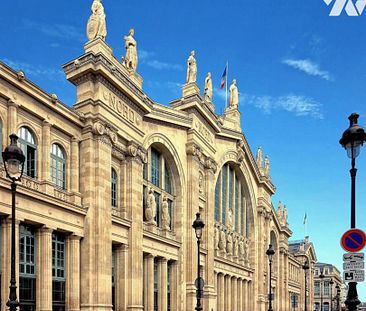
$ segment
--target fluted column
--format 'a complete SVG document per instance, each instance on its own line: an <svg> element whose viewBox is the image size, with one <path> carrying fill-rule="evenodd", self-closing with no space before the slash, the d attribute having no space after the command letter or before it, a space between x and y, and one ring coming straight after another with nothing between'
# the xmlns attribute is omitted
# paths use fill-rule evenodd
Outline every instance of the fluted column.
<svg viewBox="0 0 366 311"><path fill-rule="evenodd" d="M52 229L45 227L41 227L43 228L38 229L36 234L37 238L37 258L36 256L37 267L36 272L37 270L36 295L37 299L36 310L43 311L52 311L52 233Z"/></svg>
<svg viewBox="0 0 366 311"><path fill-rule="evenodd" d="M167 259L161 257L158 261L158 299L159 311L167 311Z"/></svg>
<svg viewBox="0 0 366 311"><path fill-rule="evenodd" d="M144 257L144 267L145 271L144 286L144 291L145 295L144 300L144 311L154 311L154 256L151 254L149 254Z"/></svg>
<svg viewBox="0 0 366 311"><path fill-rule="evenodd" d="M231 276L229 275L227 275L225 279L225 299L226 297L225 306L225 310L231 310Z"/></svg>
<svg viewBox="0 0 366 311"><path fill-rule="evenodd" d="M123 244L119 244L115 249L115 280L114 278L115 286L115 305L116 311L126 311L126 295L127 289L126 285L127 265L127 251L128 247Z"/></svg>
<svg viewBox="0 0 366 311"><path fill-rule="evenodd" d="M73 192L79 192L79 145L79 141L76 137L72 137L71 142L71 155L69 163L70 163L70 190Z"/></svg>
<svg viewBox="0 0 366 311"><path fill-rule="evenodd" d="M41 170L40 173L41 180L46 181L46 180L51 181L50 155L51 153L51 125L48 121L44 120L42 126L42 152L38 154L38 157L37 162L42 164Z"/></svg>
<svg viewBox="0 0 366 311"><path fill-rule="evenodd" d="M232 277L231 282L231 310L233 311L237 311L237 294L238 296L237 289L237 279L236 277Z"/></svg>
<svg viewBox="0 0 366 311"><path fill-rule="evenodd" d="M238 294L237 309L238 311L242 311L243 309L243 292L242 279L239 278L237 281L237 296Z"/></svg>
<svg viewBox="0 0 366 311"><path fill-rule="evenodd" d="M219 290L220 290L218 294L220 298L219 301L219 309L216 311L225 311L225 275L221 273L219 275Z"/></svg>
<svg viewBox="0 0 366 311"><path fill-rule="evenodd" d="M248 290L248 286L246 285L248 285L247 280L243 280L242 284L243 286L242 285L243 302L243 307L244 311L249 311L248 309L249 305L247 291Z"/></svg>
<svg viewBox="0 0 366 311"><path fill-rule="evenodd" d="M1 225L1 251L2 249L1 258L1 299L3 303L1 303L1 311L7 311L6 303L9 297L9 289L11 274L11 218L9 217L2 220ZM16 274L17 296L19 302L19 264L16 264ZM19 242L19 221L16 221L15 232L16 237L15 240ZM15 243L16 255L16 263L19 263L19 243Z"/></svg>
<svg viewBox="0 0 366 311"><path fill-rule="evenodd" d="M66 286L66 309L70 311L80 311L80 241L81 237L76 235L69 235L66 240L67 252L67 263Z"/></svg>
<svg viewBox="0 0 366 311"><path fill-rule="evenodd" d="M170 263L170 274L171 272L170 279L170 310L178 310L178 266L177 262L173 261L175 262Z"/></svg>

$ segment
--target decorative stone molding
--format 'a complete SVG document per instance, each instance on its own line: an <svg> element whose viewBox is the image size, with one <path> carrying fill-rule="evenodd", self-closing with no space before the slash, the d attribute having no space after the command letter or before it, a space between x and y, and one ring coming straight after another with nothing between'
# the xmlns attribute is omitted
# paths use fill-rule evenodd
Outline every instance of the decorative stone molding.
<svg viewBox="0 0 366 311"><path fill-rule="evenodd" d="M147 163L147 152L143 147L143 146L134 141L130 141L127 147L126 156L138 159L143 163Z"/></svg>
<svg viewBox="0 0 366 311"><path fill-rule="evenodd" d="M203 166L203 167L216 173L217 169L217 164L215 160L204 154L201 147L194 143L190 143L186 145L186 151L187 155L191 155L197 159Z"/></svg>
<svg viewBox="0 0 366 311"><path fill-rule="evenodd" d="M104 124L100 121L97 121L97 122L93 124L93 133L100 136L102 141L112 146L116 144L118 141L117 133L113 130L112 129L110 125L105 123ZM104 138L108 138L108 139L107 139ZM108 140L109 139L109 143Z"/></svg>

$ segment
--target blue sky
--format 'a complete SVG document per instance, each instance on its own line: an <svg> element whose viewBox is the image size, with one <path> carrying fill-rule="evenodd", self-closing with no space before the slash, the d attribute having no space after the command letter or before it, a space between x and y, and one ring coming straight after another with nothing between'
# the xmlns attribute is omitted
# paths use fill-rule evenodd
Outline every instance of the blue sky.
<svg viewBox="0 0 366 311"><path fill-rule="evenodd" d="M308 233L315 246L319 262L333 263L341 270L343 252L339 244L341 235L349 228L350 206L349 160L337 141L348 126L347 116L354 111L360 114L360 124L366 126L366 11L362 16L350 17L343 12L339 17L329 17L333 2L328 6L321 0L261 0L235 0L229 1L207 0L195 1L161 0L119 1L103 0L107 17L107 41L118 59L124 54L123 36L127 34L130 27L135 27L135 37L138 43L139 61L138 71L144 79L144 90L159 103L166 104L181 95L180 85L185 81L185 63L190 51L195 49L198 66L198 82L202 89L206 73L211 70L215 89L214 102L218 113L222 112L224 104L223 94L217 90L227 60L229 64L229 80L236 78L240 94L240 106L242 127L254 152L260 144L264 153L270 155L272 179L278 189L273 201L275 207L280 199L288 206L289 222L295 239L304 238L303 213L308 214ZM30 1L14 0L2 3L0 42L0 59L17 69L23 69L29 78L50 93L56 93L66 104L73 105L75 98L75 88L64 79L61 65L81 55L86 41L85 29L92 1ZM366 232L366 148L357 160L357 225ZM366 301L366 285L359 283L359 297Z"/></svg>

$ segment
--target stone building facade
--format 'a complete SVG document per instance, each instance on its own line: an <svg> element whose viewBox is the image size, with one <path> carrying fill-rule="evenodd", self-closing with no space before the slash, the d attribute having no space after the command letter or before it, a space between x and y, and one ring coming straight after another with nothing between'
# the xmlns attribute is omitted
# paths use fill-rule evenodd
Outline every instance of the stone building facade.
<svg viewBox="0 0 366 311"><path fill-rule="evenodd" d="M85 46L85 54L63 65L67 79L76 86L76 103L71 107L60 102L55 94L47 94L23 75L0 62L0 145L2 150L8 143L8 135L18 133L20 144L26 156L25 173L17 193L17 284L22 310L119 310L176 311L195 310L197 259L196 239L192 224L196 213L200 211L205 223L201 252L201 265L205 282L203 303L205 311L264 311L268 306L268 261L266 251L270 242L275 249L272 283L274 295L274 310L291 311L291 292L300 294L299 302L304 300L302 263L306 257L313 266L316 254L312 251L290 252L288 240L292 233L288 226L286 208L280 204L276 211L270 201L275 189L270 177L268 156L263 162L261 149L254 158L240 126L240 113L235 105L228 107L223 116L216 115L212 101L205 101L195 81L184 84L182 97L165 106L152 101L142 89L142 79L135 70L118 61L102 37L95 36ZM10 225L11 201L10 184L0 163L1 267L1 310L5 310L10 276ZM313 284L312 272L308 284Z"/></svg>

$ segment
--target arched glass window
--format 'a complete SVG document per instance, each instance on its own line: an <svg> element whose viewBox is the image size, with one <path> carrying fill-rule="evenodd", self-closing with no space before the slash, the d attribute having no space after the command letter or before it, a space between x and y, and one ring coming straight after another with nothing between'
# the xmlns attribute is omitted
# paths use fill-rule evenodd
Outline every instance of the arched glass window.
<svg viewBox="0 0 366 311"><path fill-rule="evenodd" d="M112 167L111 172L111 203L112 207L117 207L117 183L118 181L117 176L117 172Z"/></svg>
<svg viewBox="0 0 366 311"><path fill-rule="evenodd" d="M52 182L57 186L63 189L66 189L66 160L65 153L63 149L60 145L56 144L52 144L51 153L51 174Z"/></svg>
<svg viewBox="0 0 366 311"><path fill-rule="evenodd" d="M241 176L233 166L229 164L225 164L219 174L215 188L215 220L227 226L231 226L237 232L245 236L249 237L249 224L248 209L249 209L245 195L245 184ZM231 217L228 217L229 213Z"/></svg>
<svg viewBox="0 0 366 311"><path fill-rule="evenodd" d="M36 176L36 154L37 148L35 139L33 134L29 129L25 127L21 127L18 131L19 143L22 150L25 156L24 170L24 174L30 177L35 178Z"/></svg>
<svg viewBox="0 0 366 311"><path fill-rule="evenodd" d="M144 201L143 199L144 217L144 221L146 221L145 211L149 189L152 189L155 198L156 206L156 216L154 220L160 228L162 225L162 220L164 204L168 203L168 209L170 220L169 228L172 229L173 211L173 203L174 193L171 170L168 162L166 158L158 149L151 147L148 152L148 162L143 169L143 176L144 180L143 185ZM162 200L166 197L166 203Z"/></svg>

